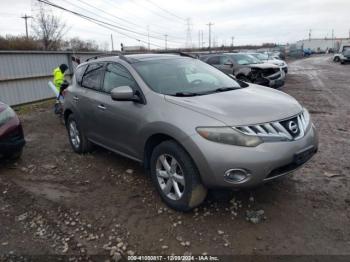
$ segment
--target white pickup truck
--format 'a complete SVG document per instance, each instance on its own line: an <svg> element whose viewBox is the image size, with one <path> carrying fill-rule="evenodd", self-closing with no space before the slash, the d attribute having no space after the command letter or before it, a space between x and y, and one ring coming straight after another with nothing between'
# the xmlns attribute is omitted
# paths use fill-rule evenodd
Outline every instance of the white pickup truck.
<svg viewBox="0 0 350 262"><path fill-rule="evenodd" d="M350 43L344 43L346 44L341 44L340 48L339 49L338 53L334 54L333 60L334 62L338 62L345 63L343 62L345 58L343 54L345 51L350 50Z"/></svg>

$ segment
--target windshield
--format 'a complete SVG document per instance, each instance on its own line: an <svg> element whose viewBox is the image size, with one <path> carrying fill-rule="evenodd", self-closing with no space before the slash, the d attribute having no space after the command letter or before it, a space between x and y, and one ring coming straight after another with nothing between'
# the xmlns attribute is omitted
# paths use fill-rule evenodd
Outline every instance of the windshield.
<svg viewBox="0 0 350 262"><path fill-rule="evenodd" d="M257 64L261 63L261 61L255 57L251 55L245 54L232 54L231 56L234 61L239 64L242 65Z"/></svg>
<svg viewBox="0 0 350 262"><path fill-rule="evenodd" d="M169 95L184 96L201 95L218 92L228 91L234 89L240 88L240 85L232 78L213 67L197 59L180 58L157 60L134 63L133 66L138 72L143 79L152 90L158 93Z"/></svg>
<svg viewBox="0 0 350 262"><path fill-rule="evenodd" d="M258 59L262 61L268 60L269 59L268 55L260 53L252 53L254 54L249 54L251 55Z"/></svg>

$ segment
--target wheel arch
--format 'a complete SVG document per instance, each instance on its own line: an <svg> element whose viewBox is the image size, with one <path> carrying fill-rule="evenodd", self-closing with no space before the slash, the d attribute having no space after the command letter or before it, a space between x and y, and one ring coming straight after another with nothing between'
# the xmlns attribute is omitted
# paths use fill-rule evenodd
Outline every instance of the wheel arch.
<svg viewBox="0 0 350 262"><path fill-rule="evenodd" d="M66 109L64 112L64 120L65 124L67 120L69 116L69 115L73 114L73 111L70 109Z"/></svg>
<svg viewBox="0 0 350 262"><path fill-rule="evenodd" d="M143 150L143 163L146 170L150 170L150 163L151 155L155 147L161 143L165 141L172 140L179 144L186 152L190 155L189 153L183 145L173 136L168 134L162 133L155 133L148 137L148 138L145 142Z"/></svg>

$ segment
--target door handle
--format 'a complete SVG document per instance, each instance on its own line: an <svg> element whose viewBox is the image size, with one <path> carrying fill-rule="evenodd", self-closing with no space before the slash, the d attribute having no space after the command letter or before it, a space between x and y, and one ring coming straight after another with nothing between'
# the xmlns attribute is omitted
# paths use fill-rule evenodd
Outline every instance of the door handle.
<svg viewBox="0 0 350 262"><path fill-rule="evenodd" d="M106 107L102 104L98 105L97 107L102 110L106 110Z"/></svg>
<svg viewBox="0 0 350 262"><path fill-rule="evenodd" d="M79 99L79 97L75 96L74 95L73 100L77 102Z"/></svg>

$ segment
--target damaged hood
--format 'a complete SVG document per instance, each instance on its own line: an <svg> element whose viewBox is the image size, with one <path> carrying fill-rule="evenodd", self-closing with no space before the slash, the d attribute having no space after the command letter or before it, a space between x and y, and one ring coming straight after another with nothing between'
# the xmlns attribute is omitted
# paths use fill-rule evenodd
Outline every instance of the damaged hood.
<svg viewBox="0 0 350 262"><path fill-rule="evenodd" d="M189 97L183 97L165 96L166 101L189 109L218 120L229 126L248 125L274 121L284 119L295 115L301 112L302 108L300 104L292 97L280 91L252 84L248 87L230 91L199 96Z"/></svg>
<svg viewBox="0 0 350 262"><path fill-rule="evenodd" d="M279 66L275 65L276 64L272 64L268 62L267 63L251 64L247 65L251 68L267 69L269 68L278 69L279 69Z"/></svg>

